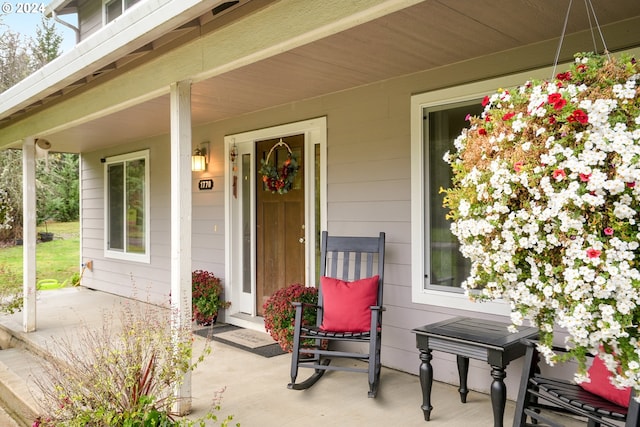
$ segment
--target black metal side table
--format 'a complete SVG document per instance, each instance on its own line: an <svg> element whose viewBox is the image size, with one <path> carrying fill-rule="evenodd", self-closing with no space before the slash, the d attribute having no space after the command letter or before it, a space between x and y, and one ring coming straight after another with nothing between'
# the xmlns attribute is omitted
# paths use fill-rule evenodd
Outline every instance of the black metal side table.
<svg viewBox="0 0 640 427"><path fill-rule="evenodd" d="M422 410L426 421L429 421L431 412L433 408L431 404L431 392L433 377L433 369L431 364L432 350L442 351L456 355L460 382L459 390L462 403L466 403L469 358L486 361L491 367L491 375L493 379L490 390L494 419L494 427L502 427L506 400L506 387L503 380L506 376L505 368L511 361L523 356L526 348L521 342L521 338L537 338L538 329L531 327L520 327L518 333L513 334L507 330L508 324L504 323L465 317L457 317L444 321L412 329L416 336L416 345L420 352L420 380L423 398Z"/></svg>

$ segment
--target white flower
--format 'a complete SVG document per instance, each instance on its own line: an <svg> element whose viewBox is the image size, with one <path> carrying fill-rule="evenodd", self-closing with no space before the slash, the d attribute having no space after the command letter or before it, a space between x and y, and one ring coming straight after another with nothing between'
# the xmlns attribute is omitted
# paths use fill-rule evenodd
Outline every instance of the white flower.
<svg viewBox="0 0 640 427"><path fill-rule="evenodd" d="M576 357L605 345L627 366L614 380L640 390L640 330L633 325L640 309L640 229L638 215L640 207L640 108L638 93L639 66L627 58L604 67L604 58L586 55L579 58L562 82L528 82L517 89L492 95L480 118L472 118L470 127L454 140L455 151L445 156L456 176L456 187L449 190L448 205L455 219L450 229L459 240L461 253L471 261L470 276L462 283L468 296L471 289L483 288L479 299L504 299L510 303L513 331L528 318L540 329L543 343L540 350L550 364L556 360L550 345L556 327L566 329L566 344ZM477 165L466 159L479 156L464 156L467 147L476 147L480 127L488 132L482 143L490 142ZM594 74L600 78L597 88L590 85ZM510 125L499 119L512 112ZM566 103L553 104L559 93ZM584 70L589 70L589 79L583 79ZM611 357L610 369L617 364Z"/></svg>
<svg viewBox="0 0 640 427"><path fill-rule="evenodd" d="M462 217L467 217L469 213L470 204L468 201L464 200L463 199L460 203L459 207L459 211Z"/></svg>

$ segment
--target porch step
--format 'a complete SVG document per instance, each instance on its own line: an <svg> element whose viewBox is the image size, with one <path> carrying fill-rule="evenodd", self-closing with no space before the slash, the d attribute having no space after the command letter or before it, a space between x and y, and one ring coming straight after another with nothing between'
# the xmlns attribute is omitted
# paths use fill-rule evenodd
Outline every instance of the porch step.
<svg viewBox="0 0 640 427"><path fill-rule="evenodd" d="M42 368L36 356L28 350L20 348L9 348L0 350L0 406L9 418L5 421L0 411L0 425L9 427L18 426L30 427L40 411L33 394L39 393L33 379L42 372Z"/></svg>

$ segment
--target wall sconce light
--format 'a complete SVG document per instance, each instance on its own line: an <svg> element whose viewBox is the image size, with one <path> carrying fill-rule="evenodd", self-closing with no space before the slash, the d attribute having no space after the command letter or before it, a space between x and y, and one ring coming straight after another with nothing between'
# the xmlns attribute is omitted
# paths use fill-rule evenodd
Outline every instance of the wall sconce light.
<svg viewBox="0 0 640 427"><path fill-rule="evenodd" d="M209 161L209 142L203 142L195 149L191 159L192 165L192 171L197 172L202 172L207 169L207 165Z"/></svg>

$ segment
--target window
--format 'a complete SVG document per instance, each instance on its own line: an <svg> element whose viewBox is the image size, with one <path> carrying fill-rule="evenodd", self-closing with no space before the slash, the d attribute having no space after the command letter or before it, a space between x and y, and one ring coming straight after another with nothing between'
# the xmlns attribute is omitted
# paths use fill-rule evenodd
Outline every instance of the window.
<svg viewBox="0 0 640 427"><path fill-rule="evenodd" d="M108 23L112 21L119 16L126 10L141 0L109 0L104 3L105 22Z"/></svg>
<svg viewBox="0 0 640 427"><path fill-rule="evenodd" d="M105 163L105 257L116 258L144 262L150 262L149 249L149 176L148 151L144 151L108 158Z"/></svg>
<svg viewBox="0 0 640 427"><path fill-rule="evenodd" d="M465 119L467 114L480 115L483 110L479 99L474 101L423 108L424 139L423 145L425 172L424 199L428 201L427 210L430 214L425 216L425 226L427 239L424 244L428 249L425 253L424 265L427 267L425 273L425 285L427 289L437 289L450 292L462 292L461 285L470 272L470 262L460 254L458 239L450 231L451 220L446 219L447 209L442 207L444 195L439 190L450 186L452 175L450 165L443 161L443 157L447 151L453 150L453 141L468 123Z"/></svg>
<svg viewBox="0 0 640 427"><path fill-rule="evenodd" d="M412 302L451 308L504 315L509 315L509 308L506 303L499 301L479 304L471 302L463 292L461 285L469 272L469 262L460 255L458 241L449 231L450 222L446 218L447 211L442 206L442 194L438 193L440 188L449 188L451 176L450 167L443 159L444 152L453 149L453 141L468 123L465 119L467 114L479 114L482 108L480 104L483 97L501 87L513 87L533 77L539 78L548 75L549 70L545 69L471 84L414 95L411 99L411 172L412 298Z"/></svg>

